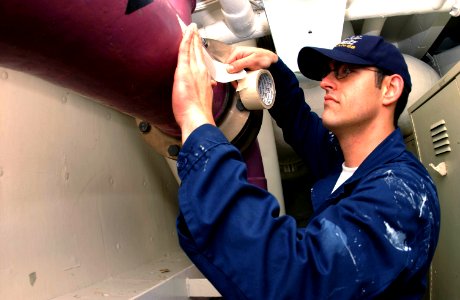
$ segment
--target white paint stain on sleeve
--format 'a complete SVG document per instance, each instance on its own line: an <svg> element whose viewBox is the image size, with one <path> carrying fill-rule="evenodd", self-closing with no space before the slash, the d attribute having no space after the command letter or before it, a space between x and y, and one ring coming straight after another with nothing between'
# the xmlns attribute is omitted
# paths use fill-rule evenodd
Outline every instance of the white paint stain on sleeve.
<svg viewBox="0 0 460 300"><path fill-rule="evenodd" d="M347 241L348 239L346 235L340 227L334 223L328 220L323 218L320 222L321 226L322 237L328 251L332 251L341 252L345 249L349 255L355 267L357 266L356 260L349 246Z"/></svg>
<svg viewBox="0 0 460 300"><path fill-rule="evenodd" d="M394 190L394 198L396 201L403 200L407 200L414 209L419 209L419 217L422 217L426 202L428 198L425 185L422 180L416 187L415 186L416 190L407 185L403 179L396 177L392 170L389 170L384 173L386 174L385 181L389 187L389 188Z"/></svg>
<svg viewBox="0 0 460 300"><path fill-rule="evenodd" d="M386 228L386 232L385 236L387 240L391 243L393 247L400 251L411 251L411 247L407 246L406 243L406 236L403 232L399 231L397 231L393 228L385 221L384 220L384 224Z"/></svg>
<svg viewBox="0 0 460 300"><path fill-rule="evenodd" d="M422 200L421 199L420 207L419 212L420 210L419 217L422 217L423 211L424 206L425 208L425 204L427 200L427 198L428 198L426 194L422 194L421 196Z"/></svg>

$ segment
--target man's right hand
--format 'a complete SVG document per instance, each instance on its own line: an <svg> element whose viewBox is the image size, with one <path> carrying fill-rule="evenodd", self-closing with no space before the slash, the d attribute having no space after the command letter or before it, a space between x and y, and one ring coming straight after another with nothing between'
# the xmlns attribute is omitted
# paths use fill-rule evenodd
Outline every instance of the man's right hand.
<svg viewBox="0 0 460 300"><path fill-rule="evenodd" d="M278 56L271 51L262 48L252 47L239 46L234 48L232 52L229 56L226 63L230 65L226 68L229 73L236 73L244 69L252 70L267 69L272 64L278 62Z"/></svg>

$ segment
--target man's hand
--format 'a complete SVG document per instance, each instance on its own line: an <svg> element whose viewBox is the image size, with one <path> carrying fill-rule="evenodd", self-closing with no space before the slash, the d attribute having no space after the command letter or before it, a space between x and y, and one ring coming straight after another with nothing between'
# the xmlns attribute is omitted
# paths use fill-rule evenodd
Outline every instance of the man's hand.
<svg viewBox="0 0 460 300"><path fill-rule="evenodd" d="M212 108L213 96L212 87L215 83L209 74L204 60L202 43L195 24L191 24L187 29L180 45L177 65L175 73L172 95L172 101L173 111L176 121L181 128L182 136L182 142L183 144L193 130L204 124L210 124L215 125L212 113Z"/></svg>
<svg viewBox="0 0 460 300"><path fill-rule="evenodd" d="M278 56L274 53L266 49L261 48L240 46L235 48L229 56L226 62L229 65L227 69L228 73L235 73L245 69L253 70L266 69L272 64L278 62Z"/></svg>

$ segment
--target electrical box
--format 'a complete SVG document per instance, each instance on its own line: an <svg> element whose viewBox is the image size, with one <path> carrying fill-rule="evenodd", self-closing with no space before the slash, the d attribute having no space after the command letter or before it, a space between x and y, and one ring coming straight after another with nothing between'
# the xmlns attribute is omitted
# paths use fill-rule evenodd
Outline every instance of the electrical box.
<svg viewBox="0 0 460 300"><path fill-rule="evenodd" d="M448 72L420 99L408 108L414 131L417 151L419 158L427 169L435 182L438 192L441 210L441 228L438 246L432 264L430 275L430 299L434 300L451 299L460 299L460 257L458 253L460 249L460 240L457 235L460 230L460 192L458 188L460 175L460 61Z"/></svg>

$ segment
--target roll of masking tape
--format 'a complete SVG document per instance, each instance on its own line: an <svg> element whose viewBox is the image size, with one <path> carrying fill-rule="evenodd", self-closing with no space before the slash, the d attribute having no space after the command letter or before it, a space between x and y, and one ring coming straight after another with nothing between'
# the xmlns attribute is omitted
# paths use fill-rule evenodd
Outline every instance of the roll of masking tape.
<svg viewBox="0 0 460 300"><path fill-rule="evenodd" d="M268 70L262 69L260 70L252 71L248 72L246 76L242 79L238 81L237 91L238 91L242 102L244 106L247 110L255 110L268 109L272 107L274 103L275 99L276 92L275 87L274 80L271 74Z"/></svg>

